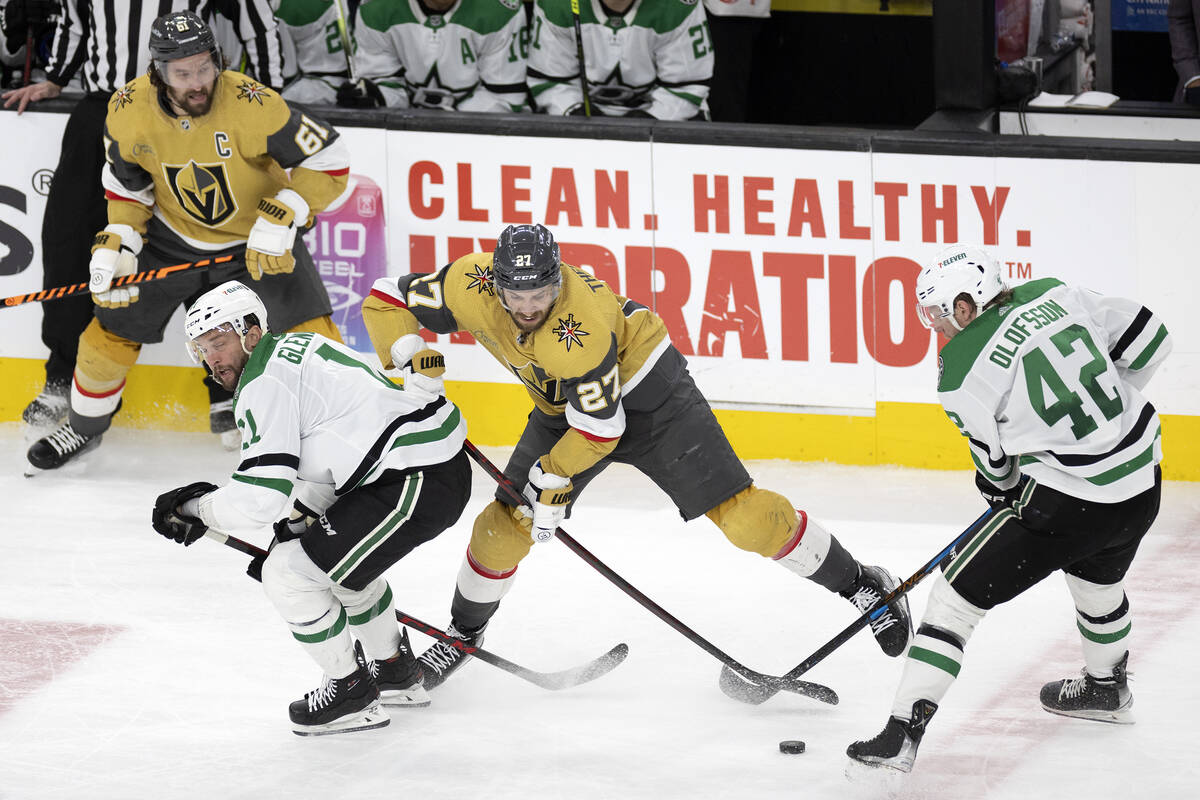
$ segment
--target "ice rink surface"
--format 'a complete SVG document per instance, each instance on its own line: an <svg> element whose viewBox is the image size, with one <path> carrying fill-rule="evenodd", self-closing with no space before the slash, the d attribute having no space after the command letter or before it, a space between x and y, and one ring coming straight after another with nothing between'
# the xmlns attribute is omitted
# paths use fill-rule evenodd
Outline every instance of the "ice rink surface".
<svg viewBox="0 0 1200 800"><path fill-rule="evenodd" d="M186 549L155 534L148 523L155 496L196 479L224 483L236 460L210 435L112 430L99 450L57 472L24 479L24 431L0 424L0 491L6 511L0 547L0 798L487 798L977 798L1156 798L1200 797L1194 732L1200 717L1196 656L1200 642L1200 484L1166 483L1162 511L1126 583L1134 615L1130 661L1137 725L1119 726L1056 717L1041 710L1036 696L1043 682L1077 674L1082 662L1070 596L1059 574L989 614L969 644L962 674L931 723L913 773L895 785L850 783L844 775L846 745L882 729L900 671L864 631L805 676L840 692L838 707L783 694L756 708L733 702L717 689L719 663L625 596L560 543L536 545L489 629L484 648L530 668L552 672L589 660L620 641L632 648L628 660L605 678L564 692L548 692L476 660L432 694L432 707L393 712L390 727L364 733L302 738L290 732L286 705L318 685L320 676L243 568L247 557L205 538ZM753 554L738 551L704 518L685 525L653 484L632 470L616 466L593 484L564 528L616 571L734 658L759 671L781 674L809 655L856 617L851 605ZM748 466L760 485L780 491L835 531L854 555L906 578L984 510L969 473L751 461ZM398 608L440 626L447 622L453 585L474 517L494 488L476 468L473 500L460 523L388 571ZM780 754L780 739L804 739L804 755ZM923 613L929 580L911 593L915 618ZM244 535L265 546L269 530ZM432 641L414 632L413 643L421 651ZM505 451L487 451L502 465Z"/></svg>

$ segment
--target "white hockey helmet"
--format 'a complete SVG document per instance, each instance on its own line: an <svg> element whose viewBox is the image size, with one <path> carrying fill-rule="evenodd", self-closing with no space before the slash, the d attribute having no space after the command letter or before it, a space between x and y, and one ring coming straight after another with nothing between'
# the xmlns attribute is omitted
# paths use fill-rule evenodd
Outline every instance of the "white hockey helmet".
<svg viewBox="0 0 1200 800"><path fill-rule="evenodd" d="M187 338L189 354L198 365L204 362L194 340L214 329L232 330L237 333L245 351L245 335L255 324L267 333L267 312L261 300L253 290L238 281L228 281L200 296L188 310L185 317L185 334Z"/></svg>
<svg viewBox="0 0 1200 800"><path fill-rule="evenodd" d="M942 250L919 275L916 282L917 314L923 325L930 329L938 318L948 318L955 327L959 327L953 316L954 301L959 295L965 293L973 299L977 308L981 309L1005 288L1002 279L998 262L979 247L968 245L953 245Z"/></svg>

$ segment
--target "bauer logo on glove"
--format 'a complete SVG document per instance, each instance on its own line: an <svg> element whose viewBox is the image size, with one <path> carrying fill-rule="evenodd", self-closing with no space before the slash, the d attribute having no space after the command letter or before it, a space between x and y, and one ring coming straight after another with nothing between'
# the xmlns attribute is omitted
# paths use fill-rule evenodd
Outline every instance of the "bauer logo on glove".
<svg viewBox="0 0 1200 800"><path fill-rule="evenodd" d="M294 190L284 188L272 198L265 197L260 200L257 209L257 217L247 239L245 259L247 270L253 280L260 280L264 274L282 274L291 273L296 265L292 251L298 227L307 223L310 211L308 203Z"/></svg>

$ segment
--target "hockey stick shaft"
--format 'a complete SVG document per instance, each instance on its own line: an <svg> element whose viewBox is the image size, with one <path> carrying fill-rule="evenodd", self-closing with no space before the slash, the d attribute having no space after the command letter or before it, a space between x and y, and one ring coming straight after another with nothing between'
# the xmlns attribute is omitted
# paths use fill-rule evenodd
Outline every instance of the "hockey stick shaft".
<svg viewBox="0 0 1200 800"><path fill-rule="evenodd" d="M340 41L343 48L350 83L357 86L358 79L353 57L353 43L351 39L345 10L343 6L343 0L334 0L337 16L337 27Z"/></svg>
<svg viewBox="0 0 1200 800"><path fill-rule="evenodd" d="M397 609L394 614L400 623L412 627L465 653L545 689L556 690L568 688L596 679L618 666L628 654L628 646L621 644L616 646L602 656L580 667L555 673L547 673L531 670L478 647L470 645L419 619ZM206 536L227 546L256 558L265 558L269 552L250 543L226 533L209 528L206 532Z"/></svg>
<svg viewBox="0 0 1200 800"><path fill-rule="evenodd" d="M172 276L186 271L204 269L234 260L233 254L212 258L161 267L115 278L111 282L112 288L151 282ZM29 303L53 301L89 291L89 283L84 282L40 291L28 294L7 297L0 301L3 307L13 307Z"/></svg>
<svg viewBox="0 0 1200 800"><path fill-rule="evenodd" d="M577 47L577 53L580 75L580 80L585 116L592 117L589 93L589 88L586 73L586 64L579 6L579 0L571 0L571 7L573 19L574 31Z"/></svg>
<svg viewBox="0 0 1200 800"><path fill-rule="evenodd" d="M786 680L796 678L805 673L847 641L859 630L869 625L872 621L885 612L888 605L912 589L948 558L958 545L978 531L994 513L994 509L990 508L916 572L883 597L871 608L807 658L783 676Z"/></svg>
<svg viewBox="0 0 1200 800"><path fill-rule="evenodd" d="M799 693L835 705L838 701L836 693L828 687L804 681L785 680L761 673L746 667L728 655L635 587L592 553L560 527L556 531L555 537L586 563L642 606L700 648L732 669L762 684ZM519 506L526 503L509 478L469 440L465 444L468 455L480 465L499 485L510 500Z"/></svg>

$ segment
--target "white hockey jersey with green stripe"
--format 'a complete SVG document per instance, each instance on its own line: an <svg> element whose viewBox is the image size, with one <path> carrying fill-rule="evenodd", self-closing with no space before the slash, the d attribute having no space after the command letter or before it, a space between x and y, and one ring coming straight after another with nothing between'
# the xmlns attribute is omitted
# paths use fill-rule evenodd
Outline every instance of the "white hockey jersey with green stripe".
<svg viewBox="0 0 1200 800"><path fill-rule="evenodd" d="M246 365L234 397L234 413L242 437L241 462L228 484L200 499L199 516L208 526L227 531L269 525L288 514L293 493L308 508L321 513L339 496L360 485L371 483L386 469L402 470L446 462L460 451L466 438L466 423L458 409L443 396L398 386L344 345L312 332L265 336L255 348Z"/></svg>
<svg viewBox="0 0 1200 800"><path fill-rule="evenodd" d="M336 88L349 79L345 50L338 26L339 15L335 0L272 0L271 5L274 11L282 45L285 85L282 95L287 99L303 103L336 103ZM346 34L349 38L349 20L346 19Z"/></svg>
<svg viewBox="0 0 1200 800"><path fill-rule="evenodd" d="M525 81L527 34L520 0L459 0L443 14L426 14L418 0L366 0L355 13L356 67L359 76L370 79L379 87L388 106L483 112L523 111L527 109Z"/></svg>
<svg viewBox="0 0 1200 800"><path fill-rule="evenodd" d="M635 110L663 120L687 120L700 114L707 118L709 85L713 70L714 52L703 5L697 0L636 0L622 16L610 15L598 0L580 0L580 17L589 96L595 109L605 115L626 115ZM573 113L582 102L578 51L570 0L536 0L530 36L528 81L538 111L554 115Z"/></svg>
<svg viewBox="0 0 1200 800"><path fill-rule="evenodd" d="M1108 504L1127 499L1153 486L1155 465L1161 460L1161 431L1157 411L1139 392L1171 349L1171 339L1163 323L1141 304L1072 287L1047 277L1015 288L1012 303L989 308L946 344L939 357L939 396L946 413L967 439L976 467L998 487L1012 488L1023 472L1044 485L1079 498Z"/></svg>

